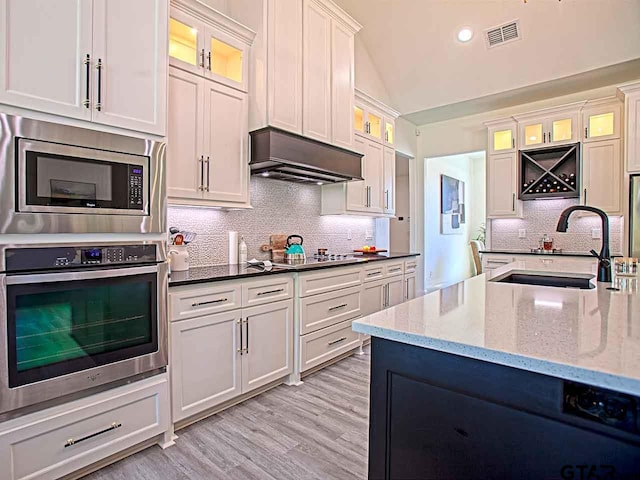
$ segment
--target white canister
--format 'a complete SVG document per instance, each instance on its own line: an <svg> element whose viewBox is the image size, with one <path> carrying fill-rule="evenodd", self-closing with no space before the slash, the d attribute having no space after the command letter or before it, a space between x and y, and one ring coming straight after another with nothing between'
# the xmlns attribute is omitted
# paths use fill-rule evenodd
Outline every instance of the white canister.
<svg viewBox="0 0 640 480"><path fill-rule="evenodd" d="M171 271L185 271L189 270L189 254L186 245L170 245L168 255L170 263L170 267Z"/></svg>

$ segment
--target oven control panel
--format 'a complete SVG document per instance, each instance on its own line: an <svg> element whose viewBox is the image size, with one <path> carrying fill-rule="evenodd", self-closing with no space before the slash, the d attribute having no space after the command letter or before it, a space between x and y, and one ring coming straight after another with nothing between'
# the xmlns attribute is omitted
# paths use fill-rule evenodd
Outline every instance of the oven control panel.
<svg viewBox="0 0 640 480"><path fill-rule="evenodd" d="M24 248L7 249L5 255L7 271L23 271L68 268L89 267L103 265L120 265L157 262L157 246L153 244L139 244L137 245L100 246L85 246L75 247L71 246Z"/></svg>

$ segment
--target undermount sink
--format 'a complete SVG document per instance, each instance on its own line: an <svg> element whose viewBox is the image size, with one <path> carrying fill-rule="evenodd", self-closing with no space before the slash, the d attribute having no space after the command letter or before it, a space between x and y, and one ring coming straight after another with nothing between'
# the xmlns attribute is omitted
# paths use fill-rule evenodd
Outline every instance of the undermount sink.
<svg viewBox="0 0 640 480"><path fill-rule="evenodd" d="M585 275L565 276L518 272L511 272L489 280L493 282L519 284L565 288L590 289L594 289L595 285L591 281L594 277L590 275Z"/></svg>

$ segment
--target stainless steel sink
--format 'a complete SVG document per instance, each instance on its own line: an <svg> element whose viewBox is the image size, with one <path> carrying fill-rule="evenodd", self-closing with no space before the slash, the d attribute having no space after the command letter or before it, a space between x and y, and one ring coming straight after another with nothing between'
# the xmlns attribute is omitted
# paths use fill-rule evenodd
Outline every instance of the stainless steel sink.
<svg viewBox="0 0 640 480"><path fill-rule="evenodd" d="M564 288L589 289L594 289L595 285L591 281L595 276L584 274L568 275L551 275L543 273L537 273L513 271L492 279L489 281L503 283L522 284L553 287Z"/></svg>

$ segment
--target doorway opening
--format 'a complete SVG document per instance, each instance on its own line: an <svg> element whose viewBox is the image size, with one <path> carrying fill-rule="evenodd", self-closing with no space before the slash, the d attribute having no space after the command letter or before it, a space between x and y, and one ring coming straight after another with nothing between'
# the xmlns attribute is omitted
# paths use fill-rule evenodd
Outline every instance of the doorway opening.
<svg viewBox="0 0 640 480"><path fill-rule="evenodd" d="M486 151L473 152L425 159L425 205L424 231L425 273L424 286L427 291L434 290L461 281L474 275L475 270L469 241L484 237L486 221Z"/></svg>
<svg viewBox="0 0 640 480"><path fill-rule="evenodd" d="M397 252L411 252L411 233L410 168L412 157L396 152L395 163L395 217L390 219L389 229L391 250Z"/></svg>

